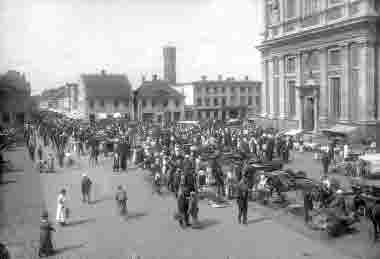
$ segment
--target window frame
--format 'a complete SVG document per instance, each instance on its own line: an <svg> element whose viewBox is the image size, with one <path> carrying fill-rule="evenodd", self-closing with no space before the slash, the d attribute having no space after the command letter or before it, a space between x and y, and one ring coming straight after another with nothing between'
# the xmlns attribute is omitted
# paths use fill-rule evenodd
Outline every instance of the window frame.
<svg viewBox="0 0 380 259"><path fill-rule="evenodd" d="M336 47L328 49L328 66L333 67L342 66L342 49L339 47ZM339 52L339 64L334 64L330 61L332 61L331 57L332 57L331 53L334 52Z"/></svg>
<svg viewBox="0 0 380 259"><path fill-rule="evenodd" d="M290 55L285 58L285 73L288 74L296 74L297 68L297 56L293 55ZM289 62L290 60L294 60L294 71L290 71L287 69L291 66L289 66Z"/></svg>
<svg viewBox="0 0 380 259"><path fill-rule="evenodd" d="M101 101L100 99L100 105L103 109L105 106L105 102L103 98Z"/></svg>

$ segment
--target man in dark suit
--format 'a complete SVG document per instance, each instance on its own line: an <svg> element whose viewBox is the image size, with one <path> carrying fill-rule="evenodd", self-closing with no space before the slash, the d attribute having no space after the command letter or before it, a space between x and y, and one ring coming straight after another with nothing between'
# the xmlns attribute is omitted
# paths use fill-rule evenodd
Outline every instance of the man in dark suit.
<svg viewBox="0 0 380 259"><path fill-rule="evenodd" d="M241 224L243 218L243 224L247 224L247 217L248 203L249 191L247 177L245 176L243 176L243 178L240 182L238 186L237 193L238 216L238 220L239 224Z"/></svg>
<svg viewBox="0 0 380 259"><path fill-rule="evenodd" d="M89 177L85 174L82 175L81 187L82 197L82 201L85 203L90 203L90 194L91 190L92 182Z"/></svg>
<svg viewBox="0 0 380 259"><path fill-rule="evenodd" d="M177 202L179 217L179 223L181 227L190 226L189 221L189 213L188 215L189 207L189 202L187 192L186 190L180 190L179 196L178 197Z"/></svg>

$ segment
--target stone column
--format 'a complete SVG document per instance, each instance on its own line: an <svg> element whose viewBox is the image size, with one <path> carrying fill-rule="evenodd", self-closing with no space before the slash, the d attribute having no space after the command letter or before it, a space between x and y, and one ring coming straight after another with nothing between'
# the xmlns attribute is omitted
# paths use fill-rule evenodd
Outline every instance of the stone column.
<svg viewBox="0 0 380 259"><path fill-rule="evenodd" d="M268 87L267 85L269 92L269 109L270 107L269 114L269 118L271 118L271 119L275 117L275 99L274 88L273 71L274 73L273 66L274 62L272 57L268 62Z"/></svg>
<svg viewBox="0 0 380 259"><path fill-rule="evenodd" d="M268 84L267 86L267 81L266 60L264 60L261 65L262 67L262 73L263 83L261 89L261 112L263 117L265 117L268 115L269 111L267 111L267 90ZM230 100L229 98L227 101L228 106L229 105L231 105Z"/></svg>
<svg viewBox="0 0 380 259"><path fill-rule="evenodd" d="M375 48L373 43L366 42L361 49L360 57L361 59L360 65L359 88L359 93L360 103L359 107L360 121L367 122L375 119L375 72Z"/></svg>
<svg viewBox="0 0 380 259"><path fill-rule="evenodd" d="M351 85L350 76L350 70L351 66L350 64L351 60L350 59L350 45L345 43L342 47L342 56L343 68L342 79L341 98L342 102L341 103L341 118L338 118L342 121L348 121L350 118L350 89Z"/></svg>
<svg viewBox="0 0 380 259"><path fill-rule="evenodd" d="M320 58L320 107L320 111L319 116L320 114L320 120L325 122L328 120L329 102L328 72L328 52L327 48L321 48L320 50L319 48Z"/></svg>
<svg viewBox="0 0 380 259"><path fill-rule="evenodd" d="M304 102L303 97L301 92L299 88L296 91L296 114L299 124L299 126L298 124L299 129L303 129L303 120ZM301 87L303 83L303 78L302 59L302 54L303 53L299 52L296 57L296 87Z"/></svg>
<svg viewBox="0 0 380 259"><path fill-rule="evenodd" d="M284 71L285 66L284 63L285 65L284 59L285 61L285 56L280 56L279 61L279 88L278 92L279 100L279 109L280 119L285 119L286 115L286 107L287 103L285 97L285 90L286 92L285 85L285 69Z"/></svg>
<svg viewBox="0 0 380 259"><path fill-rule="evenodd" d="M319 131L320 126L319 119L319 103L320 99L319 94L319 90L317 89L315 89L314 98L314 129L314 133L318 133Z"/></svg>

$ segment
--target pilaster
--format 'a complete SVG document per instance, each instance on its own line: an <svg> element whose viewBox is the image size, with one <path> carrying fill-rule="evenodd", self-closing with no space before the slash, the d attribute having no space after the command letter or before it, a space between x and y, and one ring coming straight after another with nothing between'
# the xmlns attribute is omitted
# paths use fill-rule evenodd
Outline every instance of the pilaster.
<svg viewBox="0 0 380 259"><path fill-rule="evenodd" d="M303 80L302 59L302 52L298 52L296 56L296 86L301 88ZM301 94L299 90L297 88L296 93L296 115L297 119L299 122L299 128L302 129L303 127L303 103L301 99Z"/></svg>
<svg viewBox="0 0 380 259"><path fill-rule="evenodd" d="M279 108L280 118L283 119L286 117L286 110L287 103L285 97L285 91L286 93L285 84L285 56L280 56L279 59Z"/></svg>
<svg viewBox="0 0 380 259"><path fill-rule="evenodd" d="M359 111L360 116L359 120L362 122L368 122L375 119L375 47L373 43L369 42L362 43L362 46L360 56L361 60L360 64L359 89L359 96L360 100Z"/></svg>
<svg viewBox="0 0 380 259"><path fill-rule="evenodd" d="M274 70L273 69L274 65L273 58L268 61L268 81L269 99L268 97L269 103L269 118L274 118L275 114L275 101L274 85L273 74Z"/></svg>
<svg viewBox="0 0 380 259"><path fill-rule="evenodd" d="M350 53L350 46L348 43L341 46L342 54L342 65L343 71L342 75L341 102L341 115L340 120L343 121L349 121L350 117L349 112L350 114L350 89L351 85L350 76L350 67L351 69L350 61L351 61L349 53Z"/></svg>
<svg viewBox="0 0 380 259"><path fill-rule="evenodd" d="M327 121L328 119L329 104L328 83L328 52L327 48L321 48L320 50L319 48L320 58L320 110L320 120L323 121Z"/></svg>
<svg viewBox="0 0 380 259"><path fill-rule="evenodd" d="M262 84L261 91L261 101L262 99L261 106L262 116L265 117L266 117L268 113L267 108L267 98L268 98L267 94L267 90L268 84L267 86L268 78L267 80L266 62L268 61L264 60L261 64L262 70L263 86ZM228 98L227 102L229 106L230 104L230 100Z"/></svg>

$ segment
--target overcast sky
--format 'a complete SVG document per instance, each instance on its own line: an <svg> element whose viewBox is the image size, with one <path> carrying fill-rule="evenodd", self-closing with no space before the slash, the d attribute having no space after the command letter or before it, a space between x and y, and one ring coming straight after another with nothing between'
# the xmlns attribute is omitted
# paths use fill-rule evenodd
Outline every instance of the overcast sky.
<svg viewBox="0 0 380 259"><path fill-rule="evenodd" d="M57 87L66 82L77 81L81 73L91 73L98 72L103 68L110 72L127 74L135 88L138 85L143 74L150 78L154 72L162 76L163 63L162 47L169 43L177 47L177 80L183 82L199 79L204 74L211 78L216 78L218 74L239 78L248 75L253 79L261 79L260 70L260 54L254 47L259 44L262 27L260 4L260 0L0 0L0 72L15 69L25 73L31 84L34 93L48 88Z"/></svg>

